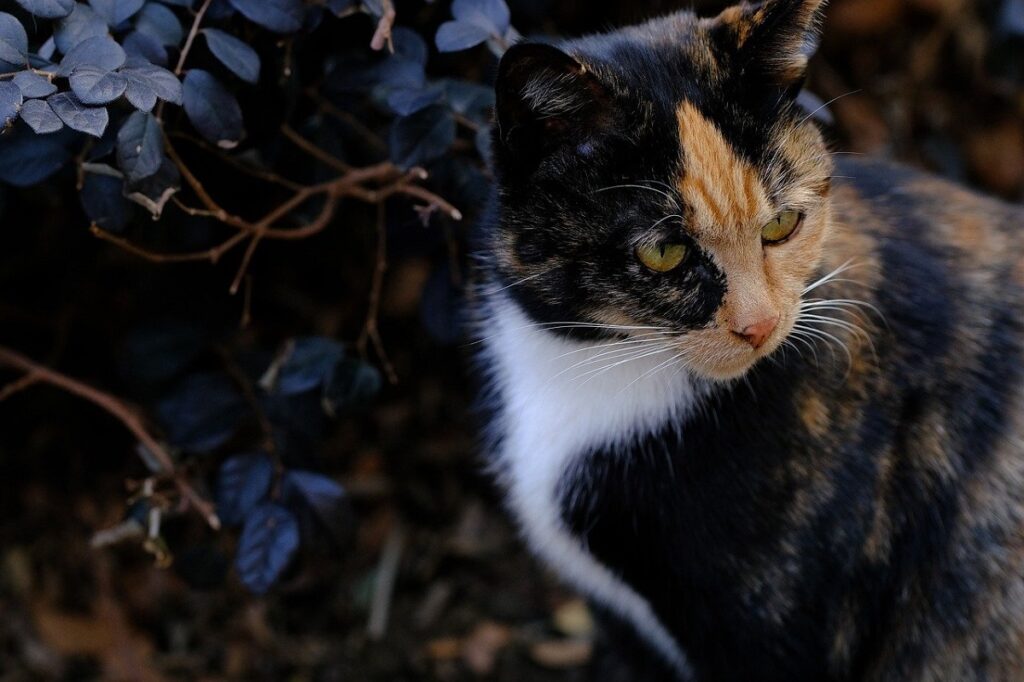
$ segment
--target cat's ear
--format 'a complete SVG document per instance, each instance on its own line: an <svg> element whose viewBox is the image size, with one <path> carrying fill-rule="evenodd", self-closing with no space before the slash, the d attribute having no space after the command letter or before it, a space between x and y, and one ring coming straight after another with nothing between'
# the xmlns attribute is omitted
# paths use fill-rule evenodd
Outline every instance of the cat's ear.
<svg viewBox="0 0 1024 682"><path fill-rule="evenodd" d="M518 157L538 158L564 142L576 131L595 125L606 111L610 98L607 90L593 73L577 59L550 45L535 43L520 43L510 48L503 56L499 65L496 87L497 141L500 147Z"/></svg>
<svg viewBox="0 0 1024 682"><path fill-rule="evenodd" d="M827 0L765 0L757 4L745 3L725 9L713 22L715 36L720 46L732 54L732 67L743 81L758 86L763 85L781 90L788 95L795 97L804 81L808 60L816 50L822 18Z"/></svg>

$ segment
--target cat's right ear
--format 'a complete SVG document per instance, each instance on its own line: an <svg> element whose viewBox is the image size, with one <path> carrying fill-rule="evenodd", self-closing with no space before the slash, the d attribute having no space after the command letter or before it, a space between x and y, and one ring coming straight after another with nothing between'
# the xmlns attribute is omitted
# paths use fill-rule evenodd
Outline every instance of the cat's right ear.
<svg viewBox="0 0 1024 682"><path fill-rule="evenodd" d="M582 130L593 130L606 110L610 99L607 90L593 73L577 59L550 45L535 43L521 43L511 47L500 60L496 84L497 145L518 160L538 160Z"/></svg>

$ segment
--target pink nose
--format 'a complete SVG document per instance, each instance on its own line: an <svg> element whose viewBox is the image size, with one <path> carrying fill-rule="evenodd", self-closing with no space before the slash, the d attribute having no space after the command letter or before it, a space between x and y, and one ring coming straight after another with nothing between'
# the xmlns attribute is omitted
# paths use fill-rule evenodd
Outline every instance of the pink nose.
<svg viewBox="0 0 1024 682"><path fill-rule="evenodd" d="M779 319L778 314L761 320L745 327L740 330L733 330L733 333L748 343L755 349L759 349L770 336L776 327Z"/></svg>

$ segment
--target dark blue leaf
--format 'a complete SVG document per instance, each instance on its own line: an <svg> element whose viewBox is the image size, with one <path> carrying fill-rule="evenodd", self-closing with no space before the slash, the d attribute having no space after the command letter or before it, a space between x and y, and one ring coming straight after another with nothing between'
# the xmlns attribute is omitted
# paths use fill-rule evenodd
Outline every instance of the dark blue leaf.
<svg viewBox="0 0 1024 682"><path fill-rule="evenodd" d="M209 48L222 64L244 81L254 83L258 81L260 70L260 59L257 53L246 43L222 31L214 29L205 29L203 32L206 37Z"/></svg>
<svg viewBox="0 0 1024 682"><path fill-rule="evenodd" d="M300 539L298 523L292 513L277 504L265 503L256 507L247 518L239 539L235 564L240 580L254 593L263 594L276 582L293 557L299 546Z"/></svg>
<svg viewBox="0 0 1024 682"><path fill-rule="evenodd" d="M244 136L244 125L241 109L237 101L212 74L203 70L195 69L188 72L184 82L183 104L185 111L193 125L203 137L220 147L228 149L235 147Z"/></svg>
<svg viewBox="0 0 1024 682"><path fill-rule="evenodd" d="M13 70L25 65L28 52L28 40L26 32L20 21L8 13L0 12L0 64L4 70Z"/></svg>
<svg viewBox="0 0 1024 682"><path fill-rule="evenodd" d="M305 7L302 0L229 0L230 4L251 21L272 31L280 33L291 33L297 31L302 27Z"/></svg>
<svg viewBox="0 0 1024 682"><path fill-rule="evenodd" d="M459 292L453 284L450 271L446 266L436 269L431 275L423 291L420 307L421 320L430 335L441 344L449 345L457 343L462 337L463 323L462 311L463 303Z"/></svg>
<svg viewBox="0 0 1024 682"><path fill-rule="evenodd" d="M54 35L55 44L60 53L67 54L81 42L90 38L108 36L108 28L106 22L91 8L87 5L79 3L75 5L73 12L57 23Z"/></svg>
<svg viewBox="0 0 1024 682"><path fill-rule="evenodd" d="M36 99L25 101L20 112L21 119L37 134L47 134L56 132L63 128L63 123L47 102Z"/></svg>
<svg viewBox="0 0 1024 682"><path fill-rule="evenodd" d="M52 19L67 16L72 10L76 0L17 0L18 4L32 14L39 17Z"/></svg>
<svg viewBox="0 0 1024 682"><path fill-rule="evenodd" d="M444 97L444 92L440 87L432 86L421 89L395 89L388 94L387 101L390 108L396 113L403 116L408 116L428 106L439 103Z"/></svg>
<svg viewBox="0 0 1024 682"><path fill-rule="evenodd" d="M491 33L486 29L470 23L461 21L447 21L440 26L435 37L436 46L442 52L453 52L468 49L476 46L486 41L491 37Z"/></svg>
<svg viewBox="0 0 1024 682"><path fill-rule="evenodd" d="M13 83L9 81L0 81L0 130L6 127L16 119L23 103L23 96L21 90Z"/></svg>
<svg viewBox="0 0 1024 682"><path fill-rule="evenodd" d="M88 0L91 6L106 22L109 26L113 27L117 26L137 13L145 3L145 0Z"/></svg>
<svg viewBox="0 0 1024 682"><path fill-rule="evenodd" d="M1024 36L1024 0L1004 0L1001 9L997 25L1001 32L1019 36Z"/></svg>
<svg viewBox="0 0 1024 682"><path fill-rule="evenodd" d="M131 330L117 355L120 374L128 381L144 389L163 384L181 374L205 350L210 337L203 327L175 319L159 319Z"/></svg>
<svg viewBox="0 0 1024 682"><path fill-rule="evenodd" d="M227 21L236 15L236 10L230 5L229 0L213 0L209 7L206 15L210 21L219 22Z"/></svg>
<svg viewBox="0 0 1024 682"><path fill-rule="evenodd" d="M344 411L365 408L382 387L382 377L376 368L356 358L346 358L333 367L323 386L322 405L329 415L336 416Z"/></svg>
<svg viewBox="0 0 1024 682"><path fill-rule="evenodd" d="M283 496L291 508L296 509L298 505L308 508L319 522L329 531L335 540L342 541L352 529L352 509L344 489L341 485L332 479L318 473L302 470L287 470L283 476L282 485Z"/></svg>
<svg viewBox="0 0 1024 682"><path fill-rule="evenodd" d="M47 78L31 71L22 71L14 76L12 82L19 87L24 97L29 98L38 98L47 97L57 91L57 87Z"/></svg>
<svg viewBox="0 0 1024 682"><path fill-rule="evenodd" d="M264 500L271 488L275 469L273 460L265 453L253 453L232 456L223 462L219 471L216 500L218 517L228 526L241 525L255 506Z"/></svg>
<svg viewBox="0 0 1024 682"><path fill-rule="evenodd" d="M91 66L80 66L71 74L69 81L72 91L84 104L95 105L107 104L115 100L123 94L127 86L127 81L123 75L100 68Z"/></svg>
<svg viewBox="0 0 1024 682"><path fill-rule="evenodd" d="M445 91L448 103L454 111L469 117L482 125L489 126L490 120L490 113L494 104L494 92L492 88L465 81L450 79L445 79L442 83Z"/></svg>
<svg viewBox="0 0 1024 682"><path fill-rule="evenodd" d="M117 141L117 155L118 165L130 181L138 181L157 173L163 161L163 138L160 123L152 114L137 111L130 115L118 132Z"/></svg>
<svg viewBox="0 0 1024 682"><path fill-rule="evenodd" d="M109 121L108 111L103 107L89 107L84 104L72 93L58 93L46 100L52 109L69 128L98 137L102 136Z"/></svg>
<svg viewBox="0 0 1024 682"><path fill-rule="evenodd" d="M175 104L181 104L183 100L183 87L181 81L171 72L161 67L151 64L140 58L132 57L127 62L120 72L129 82L125 93L128 100L137 108L144 111L152 110L156 97Z"/></svg>
<svg viewBox="0 0 1024 682"><path fill-rule="evenodd" d="M287 395L305 392L322 385L337 362L343 357L344 351L342 345L333 339L322 337L307 337L294 340L291 351L279 368L273 386L278 392Z"/></svg>
<svg viewBox="0 0 1024 682"><path fill-rule="evenodd" d="M127 196L130 200L144 207L150 212L154 219L159 219L166 203L181 187L181 177L177 166L164 156L156 173L141 180L128 183Z"/></svg>
<svg viewBox="0 0 1024 682"><path fill-rule="evenodd" d="M490 126L482 126L476 132L474 139L475 145L478 152L485 163L490 167L493 161L492 134Z"/></svg>
<svg viewBox="0 0 1024 682"><path fill-rule="evenodd" d="M122 232L131 220L133 215L132 205L126 200L123 194L124 183L123 179L103 173L94 173L90 172L85 174L80 196L83 209L91 221L108 232Z"/></svg>
<svg viewBox="0 0 1024 682"><path fill-rule="evenodd" d="M0 147L0 180L18 187L27 187L41 182L64 166L71 158L71 153L59 136L38 136L23 128L16 134L6 137Z"/></svg>
<svg viewBox="0 0 1024 682"><path fill-rule="evenodd" d="M166 48L157 40L151 36L134 30L124 38L122 44L129 58L141 58L158 65L166 65L168 61L168 54Z"/></svg>
<svg viewBox="0 0 1024 682"><path fill-rule="evenodd" d="M39 57L48 61L52 59L56 51L56 46L54 37L51 35L40 47L37 53Z"/></svg>
<svg viewBox="0 0 1024 682"><path fill-rule="evenodd" d="M349 13L353 11L357 8L357 0L326 0L326 7L337 16L341 16Z"/></svg>
<svg viewBox="0 0 1024 682"><path fill-rule="evenodd" d="M390 147L392 161L405 168L423 164L438 158L447 153L455 139L456 127L451 111L447 107L435 105L423 109L410 116L397 118L393 123L390 133Z"/></svg>
<svg viewBox="0 0 1024 682"><path fill-rule="evenodd" d="M392 32L392 39L394 46L394 57L425 65L428 57L428 47L420 34L413 30L405 27L395 27Z"/></svg>
<svg viewBox="0 0 1024 682"><path fill-rule="evenodd" d="M61 61L58 74L67 77L76 69L81 66L92 66L109 71L114 71L121 67L126 61L126 55L121 46L108 36L98 36L85 39L69 51Z"/></svg>
<svg viewBox="0 0 1024 682"><path fill-rule="evenodd" d="M176 15L169 8L157 3L149 2L135 18L135 30L150 36L162 44L168 46L178 46L184 37L184 30Z"/></svg>
<svg viewBox="0 0 1024 682"><path fill-rule="evenodd" d="M164 4L186 8L191 8L195 5L195 0L161 0Z"/></svg>
<svg viewBox="0 0 1024 682"><path fill-rule="evenodd" d="M510 26L510 12L505 0L454 0L451 9L453 16L459 21L475 25L493 35L504 36Z"/></svg>
<svg viewBox="0 0 1024 682"><path fill-rule="evenodd" d="M226 442L234 433L246 411L245 401L229 378L221 374L208 373L191 375L178 383L174 390L157 405L157 414L167 433L171 443L188 451L209 452Z"/></svg>

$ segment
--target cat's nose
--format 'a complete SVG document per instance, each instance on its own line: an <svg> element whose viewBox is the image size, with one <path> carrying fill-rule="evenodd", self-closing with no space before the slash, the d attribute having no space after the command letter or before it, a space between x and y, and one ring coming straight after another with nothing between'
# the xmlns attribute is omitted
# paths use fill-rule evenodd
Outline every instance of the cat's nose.
<svg viewBox="0 0 1024 682"><path fill-rule="evenodd" d="M776 327L779 320L779 315L774 315L748 325L740 329L732 329L733 333L751 345L755 350L761 347L770 336Z"/></svg>

